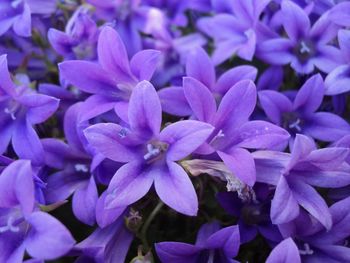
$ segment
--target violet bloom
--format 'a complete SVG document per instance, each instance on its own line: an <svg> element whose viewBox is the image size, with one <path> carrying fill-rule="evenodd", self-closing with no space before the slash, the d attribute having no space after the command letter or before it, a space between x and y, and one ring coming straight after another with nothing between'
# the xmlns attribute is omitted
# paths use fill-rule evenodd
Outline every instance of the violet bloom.
<svg viewBox="0 0 350 263"><path fill-rule="evenodd" d="M301 263L301 260L298 248L294 242L292 238L287 238L278 244L272 251L266 261L266 263L286 263L290 262L297 263Z"/></svg>
<svg viewBox="0 0 350 263"><path fill-rule="evenodd" d="M345 63L337 67L332 71L328 75L325 80L325 84L326 88L325 93L327 95L336 95L344 93L350 91L350 30L338 30L338 41L340 48L341 53Z"/></svg>
<svg viewBox="0 0 350 263"><path fill-rule="evenodd" d="M181 263L179 262L194 263L210 262L217 263L230 263L239 262L233 259L238 253L240 242L240 236L238 226L232 226L220 229L220 225L216 222L212 223L207 223L201 227L197 235L197 239L195 245L178 242L163 242L155 244L157 254L161 260L161 262L168 263Z"/></svg>
<svg viewBox="0 0 350 263"><path fill-rule="evenodd" d="M266 114L271 121L276 124L283 127L291 133L294 137L296 133L301 133L322 141L336 141L350 132L350 126L347 122L337 115L327 112L316 112L321 105L324 97L325 87L321 76L317 74L308 79L296 94L293 102L291 102L289 98L280 92L269 90L259 91L259 97L261 105Z"/></svg>
<svg viewBox="0 0 350 263"><path fill-rule="evenodd" d="M98 38L99 30L95 22L90 16L89 11L86 7L79 7L75 12L67 23L66 27L64 32L51 28L48 32L48 39L51 45L56 52L61 55L66 59L79 59L94 60L96 57L96 47Z"/></svg>
<svg viewBox="0 0 350 263"><path fill-rule="evenodd" d="M20 36L27 37L31 36L31 14L50 14L55 10L56 6L56 0L2 0L0 7L0 36L6 32L12 27L15 33Z"/></svg>
<svg viewBox="0 0 350 263"><path fill-rule="evenodd" d="M105 26L102 30L99 36L97 49L98 57L98 63L78 60L62 62L59 66L61 77L82 91L92 94L84 103L84 119L89 119L106 112L115 109L117 114L126 114L125 107L133 89L140 80L150 80L155 70L160 52L155 50L144 50L135 54L129 63L128 56L123 42L117 32L109 26ZM79 72L78 76L75 72Z"/></svg>
<svg viewBox="0 0 350 263"><path fill-rule="evenodd" d="M131 127L123 127L117 124L109 123L93 125L85 130L85 134L90 144L106 157L118 162L127 163L117 171L108 187L105 203L106 209L124 207L137 201L147 193L153 184L158 195L167 205L182 213L193 216L197 214L198 202L195 190L186 172L176 162L190 154L204 142L213 130L211 125L197 121L186 120L177 122L166 127L160 132L160 128L162 120L161 114L162 112L159 98L153 86L148 81L142 81L135 87L130 99L128 111L128 122Z"/></svg>
<svg viewBox="0 0 350 263"><path fill-rule="evenodd" d="M345 161L349 153L349 149L337 147L317 149L313 140L303 135L297 134L291 154L278 152L266 151L257 152L253 153L257 171L257 181L277 186L271 205L271 219L274 224L282 224L290 222L298 216L302 207L328 230L332 227L332 219L327 204L319 194L312 186L331 188L336 188L345 186L350 184L350 176L349 178L350 167Z"/></svg>
<svg viewBox="0 0 350 263"><path fill-rule="evenodd" d="M92 225L96 222L95 211L98 196L97 183L101 183L108 184L113 174L119 165L114 162L107 160L99 154L95 155L87 146L81 130L88 126L88 122L79 122L79 109L82 103L77 103L69 108L65 114L64 123L64 131L68 144L56 139L51 138L43 139L42 142L45 152L45 162L47 166L56 170L56 172L49 176L46 181L45 196L46 203L50 204L63 201L73 194L72 203L73 212L77 219L86 224Z"/></svg>
<svg viewBox="0 0 350 263"><path fill-rule="evenodd" d="M216 98L221 99L222 97L233 85L242 80L255 80L257 74L257 70L254 66L246 65L238 66L224 72L220 77L216 77L215 67L205 50L197 46L187 53L186 68L186 76L194 78L203 84ZM162 109L166 112L178 116L190 116L193 112L185 96L184 88L180 86L172 86L170 87L161 89L158 93L162 103Z"/></svg>
<svg viewBox="0 0 350 263"><path fill-rule="evenodd" d="M332 217L333 224L331 229L327 230L321 227L319 223L311 218L307 215L300 216L296 219L280 228L284 235L285 236L292 236L296 245L298 246L299 253L303 262L328 262L332 263L341 262L349 262L350 258L350 249L347 245L350 232L350 227L348 223L350 219L349 207L350 203L350 198L348 197L337 202L330 207L329 210Z"/></svg>
<svg viewBox="0 0 350 263"><path fill-rule="evenodd" d="M73 246L75 242L68 230L56 219L50 215L40 211L36 206L34 183L33 177L34 175L31 166L30 161L24 160L19 160L12 163L4 170L0 176L0 262L21 263L26 252L35 259L42 260L51 260L65 255Z"/></svg>
<svg viewBox="0 0 350 263"><path fill-rule="evenodd" d="M218 106L215 97L206 86L199 81L191 77L185 77L183 83L185 96L195 118L198 120L212 124L215 128L205 145L195 152L205 154L217 153L231 171L242 181L250 186L254 185L255 179L255 169L253 157L247 149L262 149L271 148L283 145L288 141L289 135L284 129L265 121L248 121L255 107L256 103L256 88L253 82L249 80L244 80L239 82L229 89L222 98Z"/></svg>
<svg viewBox="0 0 350 263"><path fill-rule="evenodd" d="M266 240L274 242L280 242L281 236L277 227L271 223L270 216L270 191L266 185L255 185L254 188L255 196L254 200L247 201L242 201L242 199L238 197L236 193L228 192L219 192L216 197L219 203L225 210L229 214L238 218L238 224L240 231L240 235L241 243L246 243L251 241L260 233Z"/></svg>
<svg viewBox="0 0 350 263"><path fill-rule="evenodd" d="M110 262L117 263L124 263L128 251L134 236L126 227L124 223L126 214L123 214L112 224L104 228L99 227L91 234L85 239L76 245L75 249L79 251L80 256L78 258L76 262L79 263L93 262L100 263Z"/></svg>
<svg viewBox="0 0 350 263"><path fill-rule="evenodd" d="M1 136L0 147L0 153L5 152L11 140L12 140L12 146L19 157L26 159L31 159L35 164L39 164L43 163L44 152L39 138L33 127L33 125L41 123L48 119L58 108L59 100L52 97L37 93L27 85L22 85L16 86L11 79L7 66L6 54L5 55L0 56L0 132Z"/></svg>
<svg viewBox="0 0 350 263"><path fill-rule="evenodd" d="M329 72L339 65L342 60L340 52L336 47L327 44L335 38L339 28L328 19L328 13L323 14L311 27L309 18L306 12L300 7L291 1L283 1L281 5L281 18L284 30L286 31L288 38L275 38L262 42L258 47L257 56L267 63L274 65L281 65L290 64L293 69L298 73L307 74L311 73L315 67L324 72Z"/></svg>
<svg viewBox="0 0 350 263"><path fill-rule="evenodd" d="M259 22L259 18L270 0L257 0L247 1L233 0L227 4L222 1L221 6L225 6L226 10L228 4L230 11L234 13L233 15L229 14L219 14L212 17L206 17L199 20L198 25L199 29L214 39L215 49L212 58L215 65L219 64L235 54L242 58L250 61L254 57L257 41L257 29Z"/></svg>

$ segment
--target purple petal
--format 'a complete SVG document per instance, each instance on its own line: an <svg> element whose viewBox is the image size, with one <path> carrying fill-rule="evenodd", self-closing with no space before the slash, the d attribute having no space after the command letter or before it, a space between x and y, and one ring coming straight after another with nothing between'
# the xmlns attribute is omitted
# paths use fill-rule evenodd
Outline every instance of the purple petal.
<svg viewBox="0 0 350 263"><path fill-rule="evenodd" d="M184 77L183 80L183 87L185 96L195 116L198 120L210 123L213 119L216 112L216 103L214 98L212 94L207 87L197 80L191 77Z"/></svg>
<svg viewBox="0 0 350 263"><path fill-rule="evenodd" d="M326 88L325 93L327 95L336 95L348 92L350 91L350 66L348 65L341 65L330 72L327 76L325 80L325 84Z"/></svg>
<svg viewBox="0 0 350 263"><path fill-rule="evenodd" d="M242 148L235 148L230 150L230 153L218 152L220 157L228 168L232 171L232 173L242 181L250 186L254 185L256 178L256 173L254 160L251 154L246 150Z"/></svg>
<svg viewBox="0 0 350 263"><path fill-rule="evenodd" d="M34 164L44 164L44 152L43 147L39 138L32 126L25 120L22 119L17 121L15 127L12 139L12 145L15 151L20 158L32 160Z"/></svg>
<svg viewBox="0 0 350 263"><path fill-rule="evenodd" d="M282 67L278 66L271 66L266 70L262 73L258 80L257 87L258 90L278 90L282 84L284 75Z"/></svg>
<svg viewBox="0 0 350 263"><path fill-rule="evenodd" d="M309 18L303 9L293 2L289 1L283 1L281 5L282 14L283 18L282 22L285 29L288 35L293 41L297 41L304 37L308 34L308 32L310 29L310 22Z"/></svg>
<svg viewBox="0 0 350 263"><path fill-rule="evenodd" d="M272 251L266 261L266 263L289 263L287 262L299 263L302 261L301 260L298 248L295 243L294 243L292 238L287 238L278 244Z"/></svg>
<svg viewBox="0 0 350 263"><path fill-rule="evenodd" d="M18 99L19 102L25 106L28 107L27 116L28 121L32 124L36 124L41 123L48 119L57 109L59 105L59 100L53 97L47 96L48 95L36 94L32 94L28 95L24 95L19 98Z"/></svg>
<svg viewBox="0 0 350 263"><path fill-rule="evenodd" d="M181 263L185 262L188 263L196 263L197 261L198 254L201 249L193 245L184 243L176 242L163 242L159 243L155 244L156 251L158 256L162 262Z"/></svg>
<svg viewBox="0 0 350 263"><path fill-rule="evenodd" d="M270 90L263 90L265 91L260 91L258 94L260 102L261 105L265 113L271 121L278 125L280 125L282 120L282 114L285 112L291 112L293 107L291 101L286 96L279 92Z"/></svg>
<svg viewBox="0 0 350 263"><path fill-rule="evenodd" d="M160 54L162 54L158 51L149 49L150 50L143 50L135 54L132 58L130 62L131 69L133 73L137 78L139 80L149 80L152 78L153 74L154 73L159 62Z"/></svg>
<svg viewBox="0 0 350 263"><path fill-rule="evenodd" d="M128 117L131 128L144 137L150 137L153 135L157 135L159 132L162 120L162 111L160 101L157 93L155 89L151 83L147 81L140 81L134 89L130 98L129 107Z"/></svg>
<svg viewBox="0 0 350 263"><path fill-rule="evenodd" d="M239 229L237 225L234 226L226 227L218 231L210 236L207 240L206 245L208 248L215 249L222 249L226 256L230 258L235 257L238 253L240 242L240 238Z"/></svg>
<svg viewBox="0 0 350 263"><path fill-rule="evenodd" d="M69 54L72 50L73 45L72 43L73 41L71 37L65 33L61 31L57 30L53 28L50 28L48 31L48 39L51 45L56 52L64 56Z"/></svg>
<svg viewBox="0 0 350 263"><path fill-rule="evenodd" d="M293 57L292 51L293 47L293 41L292 43L289 39L279 38L275 38L277 39L273 39L265 41L258 45L257 56L265 62L269 63L273 65L284 65L289 63L292 61Z"/></svg>
<svg viewBox="0 0 350 263"><path fill-rule="evenodd" d="M93 118L103 114L113 109L117 102L115 98L113 98L97 94L94 94L84 101L80 107L79 113L79 120L80 122L92 119Z"/></svg>
<svg viewBox="0 0 350 263"><path fill-rule="evenodd" d="M33 211L34 205L34 191L33 174L30 162L26 160L17 160L6 167L3 171L0 177L0 207L11 207L20 204L24 214L28 214Z"/></svg>
<svg viewBox="0 0 350 263"><path fill-rule="evenodd" d="M100 66L98 64L86 61L81 61L77 60L75 61L68 61L60 63L59 66L60 73L62 78L66 80L71 84L75 86L81 90L89 93L106 94L118 94L118 90L114 81L110 76L111 75ZM79 75L75 74L79 71Z"/></svg>
<svg viewBox="0 0 350 263"><path fill-rule="evenodd" d="M303 86L301 87L296 96L293 104L293 108L296 110L303 112L303 114L309 114L316 111L320 106L322 102L324 95L324 89L325 91L324 84L322 78L320 74L317 74L307 80Z"/></svg>
<svg viewBox="0 0 350 263"><path fill-rule="evenodd" d="M128 56L123 42L117 32L113 28L109 26L104 26L99 36L98 43L98 54L99 62L106 71L108 71L115 76L118 81L129 81L131 77L131 73Z"/></svg>
<svg viewBox="0 0 350 263"><path fill-rule="evenodd" d="M194 151L205 142L205 141L213 131L214 127L209 124L203 122L191 120L186 120L184 121L175 122L164 128L160 134L160 140L168 143L169 147L167 151L167 159L172 161L176 161L181 159L192 153Z"/></svg>
<svg viewBox="0 0 350 263"><path fill-rule="evenodd" d="M324 170L330 170L334 169L339 168L341 164L345 161L349 154L350 150L350 149L344 148L339 148L334 147L330 148L325 148L312 151L303 161L308 162Z"/></svg>
<svg viewBox="0 0 350 263"><path fill-rule="evenodd" d="M215 69L209 56L208 55L202 48L198 47L190 52L188 55L186 63L186 70L187 76L191 77L199 81L205 86L210 89L214 86L215 80L216 78L215 73Z"/></svg>
<svg viewBox="0 0 350 263"><path fill-rule="evenodd" d="M350 30L339 30L338 33L338 40L339 44L342 54L347 62L350 62Z"/></svg>
<svg viewBox="0 0 350 263"><path fill-rule="evenodd" d="M210 236L219 230L220 230L221 227L218 221L213 221L202 225L198 231L195 245L198 247L205 247L207 240Z"/></svg>
<svg viewBox="0 0 350 263"><path fill-rule="evenodd" d="M241 126L238 132L240 137L241 141L237 146L246 148L257 149L271 149L276 147L282 145L286 146L290 135L284 129L265 121L249 121Z"/></svg>
<svg viewBox="0 0 350 263"><path fill-rule="evenodd" d="M188 103L184 94L184 90L183 87L180 87L174 86L172 87L164 88L159 91L158 92L158 93L163 111L170 114L178 116L187 116L191 115L192 111L192 110Z"/></svg>
<svg viewBox="0 0 350 263"><path fill-rule="evenodd" d="M1 91L5 92L10 95L13 96L16 94L16 88L14 84L11 79L10 72L9 74L7 59L7 55L1 55L0 58L0 92L2 93Z"/></svg>
<svg viewBox="0 0 350 263"><path fill-rule="evenodd" d="M255 107L256 101L256 88L253 82L249 80L244 80L239 82L230 89L225 95L222 99L218 109L217 114L215 126L217 128L224 128L227 126L234 128L243 124L249 117L252 113Z"/></svg>
<svg viewBox="0 0 350 263"><path fill-rule="evenodd" d="M24 3L24 6L23 13L19 16L17 18L14 22L13 27L14 32L20 36L27 37L31 36L31 11L29 5L26 3Z"/></svg>
<svg viewBox="0 0 350 263"><path fill-rule="evenodd" d="M137 152L132 140L131 136L124 127L117 124L109 123L102 123L98 124L95 124L84 130L84 133L89 143L95 148L106 157L112 160L119 162L128 162L140 158L140 153ZM124 132L128 133L125 136Z"/></svg>
<svg viewBox="0 0 350 263"><path fill-rule="evenodd" d="M304 133L309 135L317 139L324 141L335 141L350 133L350 125L343 119L337 115L331 113L325 112L318 112L308 119L308 123L304 127Z"/></svg>
<svg viewBox="0 0 350 263"><path fill-rule="evenodd" d="M254 81L256 78L257 74L257 70L255 67L248 65L244 65L242 66L238 66L226 71L226 72L221 75L218 80L214 90L220 93L220 94L224 94L233 86L238 82L242 80L246 80L248 79Z"/></svg>
<svg viewBox="0 0 350 263"><path fill-rule="evenodd" d="M30 255L38 259L44 259L48 260L57 258L66 254L73 246L75 242L72 236L63 224L56 219L50 215L42 212L34 212L26 219L31 226L31 227L25 241L26 249Z"/></svg>
<svg viewBox="0 0 350 263"><path fill-rule="evenodd" d="M271 210L270 214L272 222L275 224L282 224L291 221L296 218L299 214L299 205L292 192L284 176L281 176L279 181L273 198L271 204Z"/></svg>
<svg viewBox="0 0 350 263"><path fill-rule="evenodd" d="M350 3L346 2L342 2L344 3L339 3L333 8L331 10L329 15L331 20L337 24L343 26L349 26L350 24Z"/></svg>
<svg viewBox="0 0 350 263"><path fill-rule="evenodd" d="M168 161L166 169L162 167L157 170L153 170L155 177L154 181L156 191L161 200L170 207L177 211L186 215L193 216L197 216L198 206L198 200L197 195L191 181L186 173L183 168L174 162ZM168 195L170 191L172 194Z"/></svg>
<svg viewBox="0 0 350 263"><path fill-rule="evenodd" d="M327 230L331 229L332 224L332 220L330 212L327 205L321 196L317 192L314 188L309 185L302 182L298 182L297 180L290 180L289 184L295 198L299 204L320 222Z"/></svg>
<svg viewBox="0 0 350 263"><path fill-rule="evenodd" d="M99 227L104 228L117 220L122 215L126 208L124 207L119 207L110 209L106 209L105 206L105 199L108 194L106 191L100 196L96 204L96 212L95 210L97 225L98 223Z"/></svg>
<svg viewBox="0 0 350 263"><path fill-rule="evenodd" d="M312 59L314 65L322 71L326 73L328 73L335 69L338 66L343 63L343 58L341 53L339 49L333 46L327 45L323 45L325 46L319 47L319 51L317 56Z"/></svg>
<svg viewBox="0 0 350 263"><path fill-rule="evenodd" d="M122 166L116 173L113 177L107 190L108 195L106 196L105 203L105 208L110 209L122 207L125 207L137 201L147 194L153 183L154 178L152 166L144 170L142 166L139 162L135 162L130 162Z"/></svg>
<svg viewBox="0 0 350 263"><path fill-rule="evenodd" d="M93 225L95 222L95 207L97 202L98 196L97 187L93 176L91 176L88 185L87 183L84 187L78 188L73 197L72 202L72 206L75 217L84 223L89 225Z"/></svg>

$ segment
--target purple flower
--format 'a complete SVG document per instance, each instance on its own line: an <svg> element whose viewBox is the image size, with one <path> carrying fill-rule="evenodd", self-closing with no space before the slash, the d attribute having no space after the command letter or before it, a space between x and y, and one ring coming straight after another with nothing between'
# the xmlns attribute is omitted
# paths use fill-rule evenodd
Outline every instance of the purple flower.
<svg viewBox="0 0 350 263"><path fill-rule="evenodd" d="M176 263L185 262L191 263L208 262L222 262L233 263L238 261L231 259L238 254L240 242L240 236L238 227L234 226L226 227L221 229L217 222L212 223L207 223L201 227L198 233L196 242L194 245L185 243L175 242L163 242L155 244L157 254L162 262Z"/></svg>
<svg viewBox="0 0 350 263"><path fill-rule="evenodd" d="M286 263L291 262L300 263L301 261L298 248L294 242L292 238L287 238L278 244L272 251L266 261L266 263Z"/></svg>
<svg viewBox="0 0 350 263"><path fill-rule="evenodd" d="M301 133L322 141L336 141L350 132L350 127L348 123L339 116L328 112L315 112L320 107L324 97L325 87L321 76L317 74L308 79L296 94L293 102L285 95L276 91L269 90L259 91L259 97L261 105L269 119L276 124L283 127L291 133L294 137L296 133Z"/></svg>
<svg viewBox="0 0 350 263"><path fill-rule="evenodd" d="M264 61L273 65L281 65L290 64L293 69L298 73L307 74L313 72L315 66L323 72L329 72L341 63L342 60L340 52L337 48L329 44L335 37L339 28L329 20L328 13L323 14L311 27L309 18L306 12L300 7L291 1L283 1L281 5L281 14L280 18L282 22L284 30L286 31L288 38L275 38L265 41L258 45L257 56Z"/></svg>
<svg viewBox="0 0 350 263"><path fill-rule="evenodd" d="M5 152L11 139L12 141L12 146L19 157L26 159L31 159L35 164L39 164L43 163L43 159L44 151L38 136L33 127L33 125L41 123L50 117L58 108L59 100L55 98L37 93L26 84L17 86L13 82L8 71L6 55L2 55L0 58L0 132L1 136L0 149L1 153Z"/></svg>
<svg viewBox="0 0 350 263"><path fill-rule="evenodd" d="M197 214L198 202L194 188L186 173L176 162L190 154L204 142L213 130L212 126L198 121L180 121L166 127L160 132L161 120L161 105L157 94L153 86L148 81L141 81L134 89L129 102L128 115L129 127L123 127L117 124L109 123L93 125L85 130L85 134L90 144L106 157L119 162L127 163L117 171L108 187L105 198L105 207L108 209L126 206L135 202L144 196L154 183L155 189L162 201L179 212L192 216Z"/></svg>
<svg viewBox="0 0 350 263"><path fill-rule="evenodd" d="M72 61L68 61L58 64L62 78L66 80L78 88L82 91L92 94L84 103L84 112L86 117L82 119L89 119L106 112L115 109L117 114L126 114L124 109L133 89L140 80L148 80L152 77L158 61L159 52L155 50L144 50L134 55L129 63L129 61L124 44L118 34L113 28L106 26L102 30L99 36L97 50L99 63L78 60ZM75 72L80 72L79 76Z"/></svg>
<svg viewBox="0 0 350 263"><path fill-rule="evenodd" d="M78 257L77 262L85 263L86 262L95 262L102 263L106 262L121 263L125 262L125 258L130 246L133 239L133 234L125 227L124 222L124 216L120 216L114 223L104 228L98 228L94 230L94 232L81 242L77 244L75 248L82 254Z"/></svg>
<svg viewBox="0 0 350 263"><path fill-rule="evenodd" d="M0 262L22 262L26 250L32 258L43 260L51 260L66 254L73 246L75 242L68 230L56 219L48 214L40 211L37 206L34 195L34 182L33 178L34 174L31 167L30 161L24 160L19 160L12 163L4 170L0 176L0 248L1 252L0 257Z"/></svg>
<svg viewBox="0 0 350 263"><path fill-rule="evenodd" d="M212 59L216 66L235 54L244 59L251 61L254 55L258 36L257 35L257 28L259 24L259 18L270 0L258 0L246 1L232 0L229 4L221 3L222 6L225 5L225 9L229 6L230 11L234 13L234 15L228 14L220 14L207 18L203 18L198 21L198 28L214 39L215 48Z"/></svg>
<svg viewBox="0 0 350 263"><path fill-rule="evenodd" d="M0 7L0 36L8 31L12 27L15 33L20 36L27 37L31 36L31 14L47 14L51 13L55 10L56 4L56 0L2 0Z"/></svg>
<svg viewBox="0 0 350 263"><path fill-rule="evenodd" d="M231 69L222 74L219 78L216 78L215 66L206 52L202 48L198 47L186 53L187 58L186 63L186 76L196 79L204 85L215 97L220 98L234 85L241 80L255 80L257 74L257 70L255 67L247 65L238 66ZM193 112L185 96L184 89L183 87L173 86L172 87L164 88L158 92L162 103L163 110L168 113L179 116L190 116Z"/></svg>
<svg viewBox="0 0 350 263"><path fill-rule="evenodd" d="M350 91L350 30L338 30L338 40L340 48L341 53L345 63L337 67L328 74L325 80L325 84L326 88L325 93L327 95L336 95L344 93Z"/></svg>
<svg viewBox="0 0 350 263"><path fill-rule="evenodd" d="M332 219L327 205L321 195L311 186L334 188L342 187L350 184L349 171L350 167L345 161L349 154L349 149L337 147L320 149L316 149L314 142L309 138L303 135L297 134L291 154L276 152L263 151L253 153L257 171L257 181L277 186L271 205L271 219L274 224L282 224L287 223L298 217L301 210L299 206L303 207L306 211L322 224L328 231L332 226Z"/></svg>
<svg viewBox="0 0 350 263"><path fill-rule="evenodd" d="M92 19L89 14L89 9L82 7L77 9L70 19L67 24L64 32L51 28L48 32L48 39L50 43L54 49L57 53L63 56L67 59L79 59L94 60L96 57L96 47L98 38L99 30L96 24Z"/></svg>

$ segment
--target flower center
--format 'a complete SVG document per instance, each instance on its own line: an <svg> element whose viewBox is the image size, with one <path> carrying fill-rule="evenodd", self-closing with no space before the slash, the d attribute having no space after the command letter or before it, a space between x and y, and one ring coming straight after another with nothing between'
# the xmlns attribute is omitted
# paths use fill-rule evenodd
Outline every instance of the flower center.
<svg viewBox="0 0 350 263"><path fill-rule="evenodd" d="M286 113L284 114L283 115L283 127L287 130L292 134L301 133L302 131L303 120L296 115L298 114L292 113Z"/></svg>
<svg viewBox="0 0 350 263"><path fill-rule="evenodd" d="M75 164L74 167L76 172L80 172L87 173L89 170L87 165L78 163L79 164Z"/></svg>
<svg viewBox="0 0 350 263"><path fill-rule="evenodd" d="M9 115L10 115L10 116L12 120L16 120L16 115L20 107L20 104L12 100L8 103L8 104L6 108L4 110L5 113Z"/></svg>
<svg viewBox="0 0 350 263"><path fill-rule="evenodd" d="M300 249L299 250L299 254L302 255L311 255L315 252L309 247L311 246L307 243L304 243L304 250Z"/></svg>
<svg viewBox="0 0 350 263"><path fill-rule="evenodd" d="M0 227L0 233L3 233L9 231L13 232L17 232L21 229L19 227L14 225L15 221L13 217L11 216L9 216L7 220L7 225Z"/></svg>
<svg viewBox="0 0 350 263"><path fill-rule="evenodd" d="M294 52L299 59L300 61L305 62L311 57L314 55L314 49L313 45L310 41L304 40L303 40L299 42L295 48Z"/></svg>
<svg viewBox="0 0 350 263"><path fill-rule="evenodd" d="M151 142L146 145L146 152L144 155L144 159L147 163L151 163L161 158L167 150L169 146L167 143L162 142L158 141L153 141L155 142Z"/></svg>

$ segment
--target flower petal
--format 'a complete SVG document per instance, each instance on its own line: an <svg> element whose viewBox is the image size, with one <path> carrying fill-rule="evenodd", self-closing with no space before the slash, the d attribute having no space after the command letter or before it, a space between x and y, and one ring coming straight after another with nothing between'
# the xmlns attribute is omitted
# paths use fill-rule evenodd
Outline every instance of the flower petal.
<svg viewBox="0 0 350 263"><path fill-rule="evenodd" d="M214 98L212 94L207 87L197 80L191 77L184 77L183 80L183 87L185 96L195 116L198 120L210 123L213 119L216 112L216 103Z"/></svg>
<svg viewBox="0 0 350 263"><path fill-rule="evenodd" d="M168 160L176 161L181 159L192 153L194 151L205 142L214 129L211 125L203 122L191 120L186 120L173 123L163 129L159 136L160 140L168 143L169 147L166 155Z"/></svg>
<svg viewBox="0 0 350 263"><path fill-rule="evenodd" d="M272 251L266 261L266 263L285 263L292 262L299 263L302 261L301 260L298 248L294 242L292 238L287 238L278 244Z"/></svg>
<svg viewBox="0 0 350 263"><path fill-rule="evenodd" d="M126 164L119 168L113 177L111 181L107 190L106 190L108 194L105 199L105 208L110 209L122 207L125 207L137 201L143 197L148 192L152 185L154 180L153 171L152 167L144 168L139 162L135 161Z"/></svg>
<svg viewBox="0 0 350 263"><path fill-rule="evenodd" d="M275 224L283 224L293 220L299 215L299 205L292 192L284 176L281 176L278 183L274 196L271 203L271 210L270 214L272 222Z"/></svg>
<svg viewBox="0 0 350 263"><path fill-rule="evenodd" d="M187 57L186 66L186 70L187 76L188 76L200 82L205 86L210 89L214 86L215 80L216 79L214 66L210 58L206 52L201 47L197 47L190 52Z"/></svg>
<svg viewBox="0 0 350 263"><path fill-rule="evenodd" d="M31 256L40 259L44 259L48 260L57 258L64 255L72 248L75 242L72 236L66 227L59 221L50 215L42 212L34 212L26 219L31 226L31 227L27 236L25 240L26 249Z"/></svg>
<svg viewBox="0 0 350 263"><path fill-rule="evenodd" d="M179 212L186 215L193 216L197 216L198 206L198 200L197 195L191 181L186 173L181 166L173 162L169 161L167 163L167 167L161 168L156 171L153 171L155 175L155 189L158 195L162 201L170 207ZM173 194L168 194L171 192Z"/></svg>
<svg viewBox="0 0 350 263"><path fill-rule="evenodd" d="M229 168L238 179L252 187L256 180L256 171L253 157L248 151L242 148L232 148L229 153L225 153L220 151L218 153L220 157L228 168Z"/></svg>
<svg viewBox="0 0 350 263"><path fill-rule="evenodd" d="M149 49L147 50L143 50L135 54L132 58L130 62L131 69L133 73L138 79L139 80L149 80L152 78L153 74L155 71L160 59L160 52L156 50Z"/></svg>
<svg viewBox="0 0 350 263"><path fill-rule="evenodd" d="M128 116L129 122L131 129L137 132L141 136L147 138L151 137L158 134L159 132L162 120L162 111L159 97L155 89L151 83L147 81L140 81L134 89L130 98Z"/></svg>

